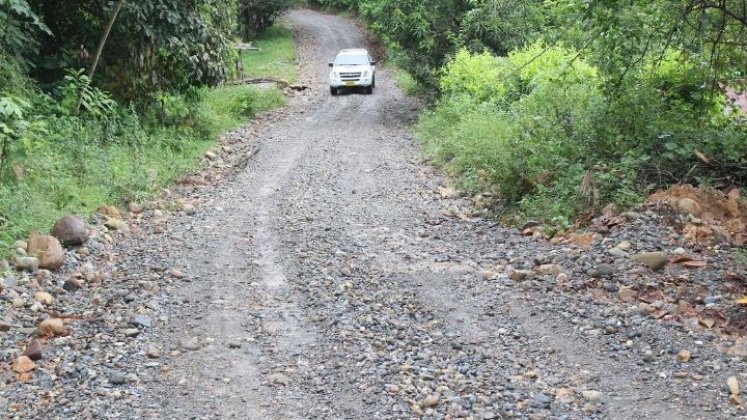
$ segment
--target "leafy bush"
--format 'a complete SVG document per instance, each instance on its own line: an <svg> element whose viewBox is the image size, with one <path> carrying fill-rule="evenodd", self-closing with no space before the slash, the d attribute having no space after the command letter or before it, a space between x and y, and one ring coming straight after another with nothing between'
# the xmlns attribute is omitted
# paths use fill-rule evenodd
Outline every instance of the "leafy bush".
<svg viewBox="0 0 747 420"><path fill-rule="evenodd" d="M487 52L480 54L472 54L463 49L458 52L447 65L443 76L440 80L440 87L442 94L446 97L451 97L464 95L468 96L469 100L475 103L503 101L507 100L509 96L508 91L511 82L509 78L518 76L505 61ZM514 81L514 85L518 84Z"/></svg>
<svg viewBox="0 0 747 420"><path fill-rule="evenodd" d="M607 136L617 139L617 148L622 151L635 151L647 160L639 168L642 177L657 185L710 178L729 178L735 181L747 178L747 171L744 167L747 129L739 114L728 116L724 113L725 105L723 93L703 83L703 75L708 72L707 64L680 51L668 50L659 57L650 57L634 75L609 96L605 132ZM707 157L707 162L703 161L702 156Z"/></svg>
<svg viewBox="0 0 747 420"><path fill-rule="evenodd" d="M61 97L60 106L61 110L69 115L75 114L79 111L78 107L84 111L95 117L103 117L112 115L117 104L108 93L103 91L92 85L90 78L86 75L84 70L68 70L63 80L63 83L60 88Z"/></svg>
<svg viewBox="0 0 747 420"><path fill-rule="evenodd" d="M566 208L563 212L566 216L574 211L578 184L573 185L567 180L583 177L585 162L602 150L596 150L595 117L603 107L602 80L593 67L578 59L575 51L559 47L546 48L543 44L537 43L502 58L485 53L474 55L461 50L447 66L441 81L443 97L436 111L423 118L420 129L430 153L449 168L451 172L463 177L466 186L481 189L496 186L502 198L508 203L516 205L529 195L548 196Z"/></svg>
<svg viewBox="0 0 747 420"><path fill-rule="evenodd" d="M744 18L744 1L731 0L720 2L667 0L623 2L507 0L441 0L430 2L387 0L315 0L322 5L355 10L384 40L395 63L409 74L438 101L434 109L424 115L418 128L428 152L470 189L495 191L511 207L546 218L567 221L578 211L593 211L611 200L629 206L652 188L679 181L743 185L747 178L747 125L741 113L726 114L722 89L743 90L746 78L747 25Z"/></svg>
<svg viewBox="0 0 747 420"><path fill-rule="evenodd" d="M464 187L474 190L490 190L497 194L510 209L519 209L529 215L566 224L577 214L595 210L609 202L631 205L639 199L653 178L661 182L681 180L701 164L711 176L745 176L744 166L747 141L745 125L731 116L724 116L722 95L709 95L700 82L702 67L685 60L682 53L671 51L646 63L634 77L611 95L606 92L607 80L575 50L558 46L548 47L539 41L503 57L459 51L447 65L440 81L442 97L435 109L422 118L418 128L428 153L461 180ZM701 162L703 154L710 160L710 165Z"/></svg>

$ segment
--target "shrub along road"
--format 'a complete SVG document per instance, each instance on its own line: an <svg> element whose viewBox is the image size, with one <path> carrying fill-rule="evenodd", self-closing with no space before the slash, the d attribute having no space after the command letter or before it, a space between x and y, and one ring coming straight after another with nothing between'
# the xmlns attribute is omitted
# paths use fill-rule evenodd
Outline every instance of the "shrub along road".
<svg viewBox="0 0 747 420"><path fill-rule="evenodd" d="M54 403L35 410L48 418L78 416L136 418L370 419L375 418L603 418L646 419L734 418L745 414L741 407L730 402L726 379L744 372L741 359L724 353L720 346L733 343L719 333L655 319L623 295L621 286L637 282L654 283L676 267L654 272L608 250L627 239L631 245L618 247L622 254L661 248L669 252L682 245L678 236L658 224L655 214L634 214L635 229L617 229L585 248L571 244L554 246L469 215L469 203L450 196L437 172L423 163L410 129L419 105L399 92L389 71L381 67L374 95L352 94L332 98L325 83L328 62L340 48L360 46L365 38L351 20L300 9L289 14L297 36L301 79L313 89L297 95L287 109L227 136L260 151L227 181L207 186L193 185L218 178L209 171L178 189L183 211L144 213L133 220L133 234L123 237L107 266L130 281L124 292L112 292L114 320L82 327L72 322L73 330L87 327L89 344L75 348L81 355L71 363L88 363L103 353L112 355L90 367L101 375L59 373ZM122 344L97 344L104 328ZM24 386L14 384L5 397L23 399ZM719 271L705 268L701 281L715 281ZM148 279L164 275L160 290Z"/></svg>

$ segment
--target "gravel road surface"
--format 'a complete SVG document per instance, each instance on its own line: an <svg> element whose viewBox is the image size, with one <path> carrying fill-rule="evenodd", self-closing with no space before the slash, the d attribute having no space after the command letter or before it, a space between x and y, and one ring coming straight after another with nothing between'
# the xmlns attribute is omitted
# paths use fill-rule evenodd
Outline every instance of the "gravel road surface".
<svg viewBox="0 0 747 420"><path fill-rule="evenodd" d="M707 330L666 323L642 311L638 303L616 299L635 266L626 259L613 259L606 253L616 240L596 241L590 250L570 245L553 245L468 213L471 203L452 194L439 172L427 164L410 129L422 105L400 92L389 69L380 66L374 95L355 93L332 97L326 84L327 64L339 49L365 45L364 33L350 19L300 9L287 14L297 37L302 79L311 89L295 95L287 109L269 115L228 136L257 152L238 169L207 186L181 187L172 193L188 205L152 223L147 211L131 236L121 242L116 272L132 280L132 302L122 303L120 317L111 322L143 330L130 339L112 332L114 350L79 357L69 363L98 363L99 379L67 378L62 370L56 406L21 411L16 417L93 418L383 419L387 418L478 419L708 419L744 417L743 408L730 402L726 378L747 373L743 359L723 353L720 338ZM634 249L680 246L660 239L672 233L648 228L642 220L640 229L628 237ZM154 290L137 291L152 285L145 280L172 270L167 282ZM37 391L17 387L3 395L12 400L25 393L42 398ZM603 276L587 276L588 270L609 261ZM148 325L131 321L136 315L147 316ZM87 355L92 345L70 348ZM90 341L103 334L93 324Z"/></svg>

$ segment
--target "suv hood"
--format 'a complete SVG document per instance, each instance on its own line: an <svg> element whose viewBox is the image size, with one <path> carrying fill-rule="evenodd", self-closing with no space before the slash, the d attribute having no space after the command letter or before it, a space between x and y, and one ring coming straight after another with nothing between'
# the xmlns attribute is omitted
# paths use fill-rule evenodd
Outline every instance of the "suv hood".
<svg viewBox="0 0 747 420"><path fill-rule="evenodd" d="M371 71L371 66L367 65L335 65L332 70L338 72L362 72L367 70Z"/></svg>

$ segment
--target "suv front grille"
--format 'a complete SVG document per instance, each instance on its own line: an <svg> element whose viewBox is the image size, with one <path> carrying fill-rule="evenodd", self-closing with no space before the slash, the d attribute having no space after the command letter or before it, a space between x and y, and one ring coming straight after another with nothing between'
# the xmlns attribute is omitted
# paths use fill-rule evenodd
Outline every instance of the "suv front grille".
<svg viewBox="0 0 747 420"><path fill-rule="evenodd" d="M349 73L340 73L340 79L343 81L359 81L361 76L361 72L351 72Z"/></svg>

